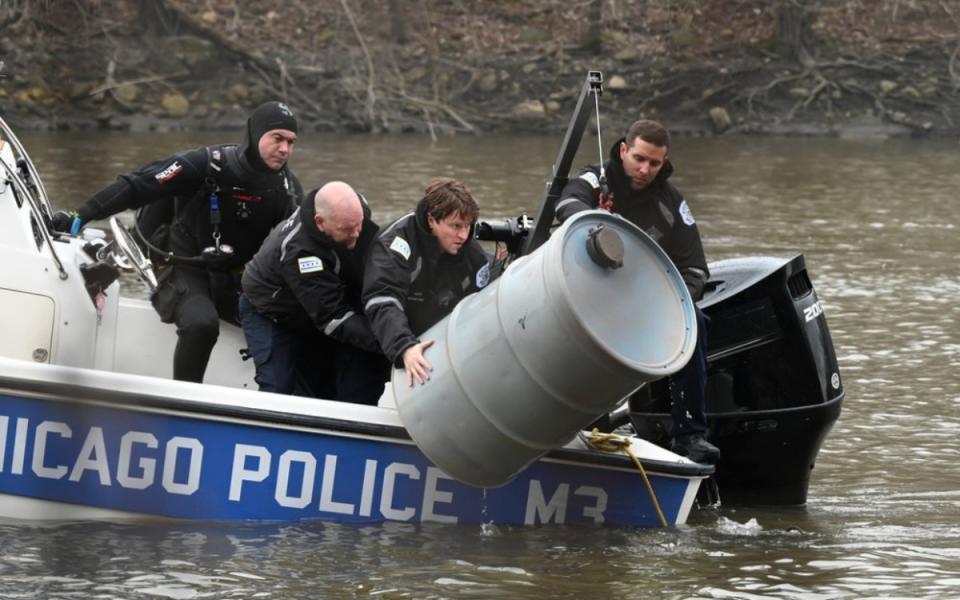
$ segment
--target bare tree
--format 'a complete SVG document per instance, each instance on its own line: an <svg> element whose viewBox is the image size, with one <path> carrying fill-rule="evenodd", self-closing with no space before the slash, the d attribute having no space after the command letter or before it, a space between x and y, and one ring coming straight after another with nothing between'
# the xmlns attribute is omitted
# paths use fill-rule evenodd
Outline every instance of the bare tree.
<svg viewBox="0 0 960 600"><path fill-rule="evenodd" d="M388 8L391 27L391 40L397 44L405 44L408 40L406 22L406 15L403 9L403 5L400 0L388 0Z"/></svg>
<svg viewBox="0 0 960 600"><path fill-rule="evenodd" d="M815 39L811 24L817 9L814 0L778 0L776 8L776 24L775 43L778 53L785 57L793 59L806 66L812 64L815 45Z"/></svg>
<svg viewBox="0 0 960 600"><path fill-rule="evenodd" d="M603 43L603 0L589 0L588 11L588 29L583 39L582 44L583 48L591 51L598 52L602 51Z"/></svg>
<svg viewBox="0 0 960 600"><path fill-rule="evenodd" d="M137 15L138 21L144 32L150 35L162 36L167 35L176 28L177 15L168 8L163 0L141 0L137 5Z"/></svg>

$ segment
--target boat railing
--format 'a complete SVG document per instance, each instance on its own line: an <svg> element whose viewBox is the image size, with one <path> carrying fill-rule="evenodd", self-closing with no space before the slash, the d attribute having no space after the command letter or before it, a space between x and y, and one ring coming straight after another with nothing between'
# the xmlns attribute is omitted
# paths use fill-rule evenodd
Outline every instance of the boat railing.
<svg viewBox="0 0 960 600"><path fill-rule="evenodd" d="M32 160L29 156L24 147L6 121L0 116L0 131L2 131L3 138L11 144L15 151L15 156L18 160L22 160L28 171L30 180L35 184L39 206L44 210L48 217L52 217L53 211L46 191L41 178Z"/></svg>
<svg viewBox="0 0 960 600"><path fill-rule="evenodd" d="M3 140L11 145L14 157L14 165L9 165L5 160L0 160L6 173L8 181L12 183L16 193L25 198L32 214L37 223L35 228L49 249L52 259L56 265L61 279L67 279L68 275L54 245L48 225L52 219L53 211L41 179L33 163L22 144L4 119L0 116L0 132Z"/></svg>

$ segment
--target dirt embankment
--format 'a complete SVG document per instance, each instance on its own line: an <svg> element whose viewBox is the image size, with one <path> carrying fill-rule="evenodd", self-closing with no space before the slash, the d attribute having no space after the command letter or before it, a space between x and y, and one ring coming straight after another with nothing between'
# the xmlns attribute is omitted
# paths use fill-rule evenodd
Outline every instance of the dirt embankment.
<svg viewBox="0 0 960 600"><path fill-rule="evenodd" d="M188 129L237 127L251 108L266 99L286 99L310 129L333 131L418 132L434 135L499 130L558 131L566 124L588 70L601 70L606 78L601 110L619 124L642 116L660 119L676 131L698 134L741 132L762 134L957 136L960 132L960 75L956 63L960 45L960 0L924 3L887 0L793 0L807 7L801 14L808 35L799 52L784 48L782 3L761 0L614 0L567 3L548 0L460 2L455 0L325 0L267 3L250 0L209 0L203 4L171 0L80 0L56 2L23 1L0 4L0 61L0 113L20 127L59 129Z"/></svg>

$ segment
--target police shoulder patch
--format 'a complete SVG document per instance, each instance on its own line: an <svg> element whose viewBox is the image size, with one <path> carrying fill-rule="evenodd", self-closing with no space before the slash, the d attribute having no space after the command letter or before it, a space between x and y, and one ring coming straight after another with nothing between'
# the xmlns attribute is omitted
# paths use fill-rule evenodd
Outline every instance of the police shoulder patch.
<svg viewBox="0 0 960 600"><path fill-rule="evenodd" d="M174 178L184 169L179 161L174 161L173 163L159 172L154 176L158 183L163 184Z"/></svg>
<svg viewBox="0 0 960 600"><path fill-rule="evenodd" d="M298 260L299 273L306 274L314 272L318 272L323 270L323 264L321 259L315 256L299 257Z"/></svg>
<svg viewBox="0 0 960 600"><path fill-rule="evenodd" d="M683 221L686 225L691 226L695 224L695 220L689 207L684 199L681 203L679 208L679 212Z"/></svg>
<svg viewBox="0 0 960 600"><path fill-rule="evenodd" d="M597 175L591 171L587 171L579 175L579 178L585 181L591 185L594 189L598 189L600 186L599 179Z"/></svg>
<svg viewBox="0 0 960 600"><path fill-rule="evenodd" d="M475 281L476 287L482 289L489 283L490 279L490 263L485 263L477 272Z"/></svg>
<svg viewBox="0 0 960 600"><path fill-rule="evenodd" d="M389 247L393 251L402 256L405 260L409 260L411 253L410 247L407 241L400 236L396 236L391 243Z"/></svg>

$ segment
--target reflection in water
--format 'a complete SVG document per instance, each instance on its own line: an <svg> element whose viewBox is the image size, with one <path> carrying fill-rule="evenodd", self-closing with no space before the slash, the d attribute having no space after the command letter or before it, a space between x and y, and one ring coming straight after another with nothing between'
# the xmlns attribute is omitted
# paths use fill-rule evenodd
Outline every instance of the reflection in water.
<svg viewBox="0 0 960 600"><path fill-rule="evenodd" d="M0 597L332 598L581 597L825 598L852 597L951 598L960 583L960 449L960 327L960 269L956 266L960 204L953 199L960 182L955 143L911 140L882 142L723 138L675 140L676 181L694 208L710 259L757 254L804 255L830 324L847 392L844 413L823 447L812 480L808 507L796 509L729 508L696 513L687 527L669 531L385 525L277 524L68 524L52 527L0 524ZM308 189L336 177L365 190L381 224L411 209L431 175L461 177L479 198L484 217L505 217L536 210L560 137L496 136L445 138L434 144L421 137L334 137L302 135L292 165ZM179 148L230 140L231 134L24 135L57 208L73 208L120 173ZM577 165L596 159L593 139L584 142Z"/></svg>

